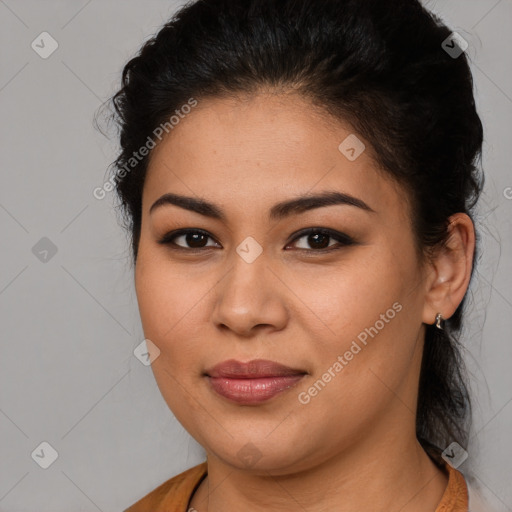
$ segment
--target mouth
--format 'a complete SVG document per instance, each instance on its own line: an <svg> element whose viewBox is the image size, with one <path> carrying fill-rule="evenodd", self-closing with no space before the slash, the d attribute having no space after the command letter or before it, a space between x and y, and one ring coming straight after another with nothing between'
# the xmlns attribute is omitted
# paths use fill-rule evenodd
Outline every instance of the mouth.
<svg viewBox="0 0 512 512"><path fill-rule="evenodd" d="M245 363L231 359L223 362L205 371L204 375L207 379L213 391L227 399L238 404L248 405L262 403L295 386L308 373L304 370L292 368L269 360L253 360Z"/></svg>

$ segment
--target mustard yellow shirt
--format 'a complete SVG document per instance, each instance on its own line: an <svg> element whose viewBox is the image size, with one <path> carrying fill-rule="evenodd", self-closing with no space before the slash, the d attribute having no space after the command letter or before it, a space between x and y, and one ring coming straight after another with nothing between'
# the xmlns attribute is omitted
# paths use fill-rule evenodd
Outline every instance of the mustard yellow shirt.
<svg viewBox="0 0 512 512"><path fill-rule="evenodd" d="M124 512L187 512L191 498L201 482L207 475L207 462L203 462L166 481L125 510ZM464 475L446 463L445 468L448 473L448 483L441 500L435 512L468 512L468 491Z"/></svg>

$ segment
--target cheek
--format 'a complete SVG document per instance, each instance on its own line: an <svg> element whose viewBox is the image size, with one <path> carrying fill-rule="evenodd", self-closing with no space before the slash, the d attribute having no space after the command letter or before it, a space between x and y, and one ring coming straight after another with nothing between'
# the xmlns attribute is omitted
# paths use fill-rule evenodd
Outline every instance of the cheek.
<svg viewBox="0 0 512 512"><path fill-rule="evenodd" d="M162 395L168 406L188 431L194 432L197 427L196 423L201 415L201 400L197 393L196 381L198 377L201 345L201 337L197 331L200 327L199 323L194 322L194 315L201 306L201 297L204 301L205 289L201 293L200 287L193 287L183 278L183 272L178 272L169 265L159 260L159 255L140 251L135 272L135 284L140 315L145 337L153 342L160 350L158 357L152 362L151 367L157 384Z"/></svg>
<svg viewBox="0 0 512 512"><path fill-rule="evenodd" d="M141 251L135 271L135 286L141 319L146 337L154 339L156 343L164 344L176 338L177 333L182 333L186 324L186 335L194 335L190 330L190 319L201 306L202 301L208 288L208 280L203 280L199 283L194 282L184 273L183 268L179 269L170 264L158 251Z"/></svg>
<svg viewBox="0 0 512 512"><path fill-rule="evenodd" d="M408 374L415 365L415 332L406 319L406 310L400 301L389 302L385 299L381 306L359 315L358 322L345 319L337 323L346 327L335 330L336 336L323 337L323 346L311 353L315 359L314 372L296 392L296 413L307 422L316 439L328 437L341 446L350 446L358 436L391 410L397 399L409 409L413 410L414 405L409 394L403 395L402 384L408 380ZM384 321L379 315L384 314Z"/></svg>
<svg viewBox="0 0 512 512"><path fill-rule="evenodd" d="M390 389L396 389L411 368L420 326L419 288L410 284L417 279L415 261L405 250L400 260L392 250L369 254L347 268L340 267L329 274L329 279L298 281L297 296L307 297L307 306L315 315L308 314L302 326L309 339L316 340L321 350L313 350L315 375L302 390L312 397L322 394L322 399L315 398L315 402L341 401L355 408L354 413L363 406L369 411L375 409L380 401L390 398ZM319 380L316 390L308 387Z"/></svg>
<svg viewBox="0 0 512 512"><path fill-rule="evenodd" d="M400 266L390 256L367 253L345 265L340 265L326 270L302 272L300 277L296 276L292 280L294 292L304 303L303 311L309 311L308 319L310 322L302 326L304 330L322 329L327 346L337 339L349 342L366 328L374 325L379 319L381 314L385 314L403 294L404 265ZM395 311L391 310L390 315L394 316Z"/></svg>
<svg viewBox="0 0 512 512"><path fill-rule="evenodd" d="M170 408L182 423L186 424L191 416L202 413L198 404L202 402L197 385L202 370L205 366L205 358L208 354L208 327L207 322L210 317L207 312L208 308L209 293L218 281L213 275L203 272L201 278L194 278L191 271L187 272L171 264L157 251L142 251L135 272L135 283L140 314L145 338L149 339L159 348L160 353L151 366L162 395Z"/></svg>

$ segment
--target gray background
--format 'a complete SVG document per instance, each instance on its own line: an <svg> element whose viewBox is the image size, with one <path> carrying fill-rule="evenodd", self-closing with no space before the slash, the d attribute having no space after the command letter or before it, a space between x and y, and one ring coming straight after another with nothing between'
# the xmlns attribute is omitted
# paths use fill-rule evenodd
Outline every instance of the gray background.
<svg viewBox="0 0 512 512"><path fill-rule="evenodd" d="M139 319L127 242L112 206L112 194L99 201L92 196L93 189L103 184L107 167L115 157L116 141L103 136L92 126L94 113L119 85L121 67L181 4L168 1L56 1L0 0L0 131L1 150L0 214L1 236L0 307L1 344L0 373L0 511L120 511L168 478L203 460L203 451L172 416L159 392L149 366L144 366L132 353L144 338ZM472 62L478 107L486 130L482 164L488 178L476 221L482 237L482 252L470 293L469 318L464 335L475 402L475 424L468 460L458 469L474 471L480 485L499 510L511 510L512 354L512 217L511 130L512 112L511 49L512 0L436 0L424 2L470 43L467 52ZM49 32L60 46L48 59L42 59L30 46L43 30ZM30 455L45 440L58 452L58 457L48 469L42 469ZM43 262L32 250L49 244L45 237L58 249Z"/></svg>

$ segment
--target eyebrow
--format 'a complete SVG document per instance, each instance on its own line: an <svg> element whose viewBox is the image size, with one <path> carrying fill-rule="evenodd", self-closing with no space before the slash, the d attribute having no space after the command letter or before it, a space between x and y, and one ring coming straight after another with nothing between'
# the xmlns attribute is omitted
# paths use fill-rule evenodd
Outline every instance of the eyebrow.
<svg viewBox="0 0 512 512"><path fill-rule="evenodd" d="M317 208L335 205L347 205L359 208L368 212L377 213L373 209L362 200L351 195L336 191L328 191L317 194L301 196L275 204L270 210L270 220L280 220L293 214L299 214ZM220 220L226 222L226 217L223 211L216 205L203 199L194 198L171 193L166 193L154 202L149 211L150 214L162 206L171 204L187 210L192 211L204 216Z"/></svg>

